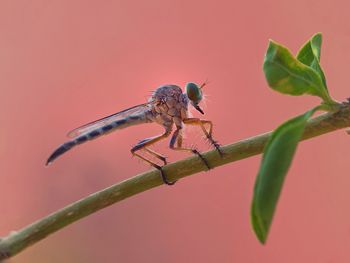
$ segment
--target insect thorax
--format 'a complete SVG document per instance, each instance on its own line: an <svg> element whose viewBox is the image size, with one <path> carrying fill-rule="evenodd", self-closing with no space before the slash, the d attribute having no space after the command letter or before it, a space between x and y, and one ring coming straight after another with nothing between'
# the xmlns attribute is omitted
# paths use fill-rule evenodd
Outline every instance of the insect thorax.
<svg viewBox="0 0 350 263"><path fill-rule="evenodd" d="M154 118L154 121L164 126L168 126L175 122L176 125L181 125L182 120L188 117L188 99L186 95L182 93L181 87L174 85L164 85L155 90L151 98L153 106L152 110Z"/></svg>

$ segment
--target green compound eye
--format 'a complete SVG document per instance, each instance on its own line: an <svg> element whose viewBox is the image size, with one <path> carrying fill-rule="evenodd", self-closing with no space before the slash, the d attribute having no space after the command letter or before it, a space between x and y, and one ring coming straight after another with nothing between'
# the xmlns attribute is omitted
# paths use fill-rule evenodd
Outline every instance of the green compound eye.
<svg viewBox="0 0 350 263"><path fill-rule="evenodd" d="M191 82L186 84L186 91L188 98L192 101L196 103L200 102L202 99L202 92L200 88L199 88L197 84Z"/></svg>

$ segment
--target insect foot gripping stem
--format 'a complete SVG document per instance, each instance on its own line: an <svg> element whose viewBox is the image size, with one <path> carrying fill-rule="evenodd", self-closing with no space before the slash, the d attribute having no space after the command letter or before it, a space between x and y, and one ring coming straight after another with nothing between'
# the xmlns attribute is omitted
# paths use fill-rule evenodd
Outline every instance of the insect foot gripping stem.
<svg viewBox="0 0 350 263"><path fill-rule="evenodd" d="M154 167L160 171L161 177L164 183L170 186L175 184L178 181L174 181L172 182L168 181L168 180L161 166L155 165L153 165Z"/></svg>
<svg viewBox="0 0 350 263"><path fill-rule="evenodd" d="M212 146L214 146L214 147L217 151L219 153L220 157L223 157L223 153L221 149L221 145L215 140L213 139L212 135L208 135L207 138L207 139Z"/></svg>
<svg viewBox="0 0 350 263"><path fill-rule="evenodd" d="M206 160L198 150L194 149L192 149L192 153L198 156L204 164L209 171L211 168L209 165L208 161Z"/></svg>
<svg viewBox="0 0 350 263"><path fill-rule="evenodd" d="M221 157L223 157L223 153L221 149L221 145L216 141L213 141L213 145L218 152Z"/></svg>

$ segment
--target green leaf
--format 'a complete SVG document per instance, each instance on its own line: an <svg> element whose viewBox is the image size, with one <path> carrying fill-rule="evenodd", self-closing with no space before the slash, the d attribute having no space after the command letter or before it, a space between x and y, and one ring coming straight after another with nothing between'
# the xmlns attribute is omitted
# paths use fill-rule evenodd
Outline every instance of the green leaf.
<svg viewBox="0 0 350 263"><path fill-rule="evenodd" d="M304 64L311 67L312 68L319 74L322 80L324 86L327 90L327 86L325 76L323 71L320 65L320 59L322 40L322 35L321 33L317 33L307 42L304 45L299 51L297 55L297 59Z"/></svg>
<svg viewBox="0 0 350 263"><path fill-rule="evenodd" d="M251 209L251 220L253 228L260 242L264 244L266 240L278 200L283 184L285 176L290 166L298 144L304 131L307 121L319 107L317 107L301 115L296 117L285 122L274 131L265 147L259 171L256 179L252 204Z"/></svg>
<svg viewBox="0 0 350 263"><path fill-rule="evenodd" d="M275 42L270 41L263 65L265 76L270 87L279 92L291 95L299 95L308 94L318 96L326 102L331 102L332 100L329 96L326 88L319 74L311 67L304 64L294 57L287 48Z"/></svg>

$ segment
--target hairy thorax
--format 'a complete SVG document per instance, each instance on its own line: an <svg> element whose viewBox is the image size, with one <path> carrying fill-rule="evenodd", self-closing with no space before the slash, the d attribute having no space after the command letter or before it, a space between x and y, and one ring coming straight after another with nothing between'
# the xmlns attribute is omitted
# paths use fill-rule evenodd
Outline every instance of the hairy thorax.
<svg viewBox="0 0 350 263"><path fill-rule="evenodd" d="M170 129L173 123L178 127L182 127L182 120L188 117L188 99L186 95L182 93L181 88L175 85L164 85L155 90L150 100L152 103L152 119L156 122Z"/></svg>

